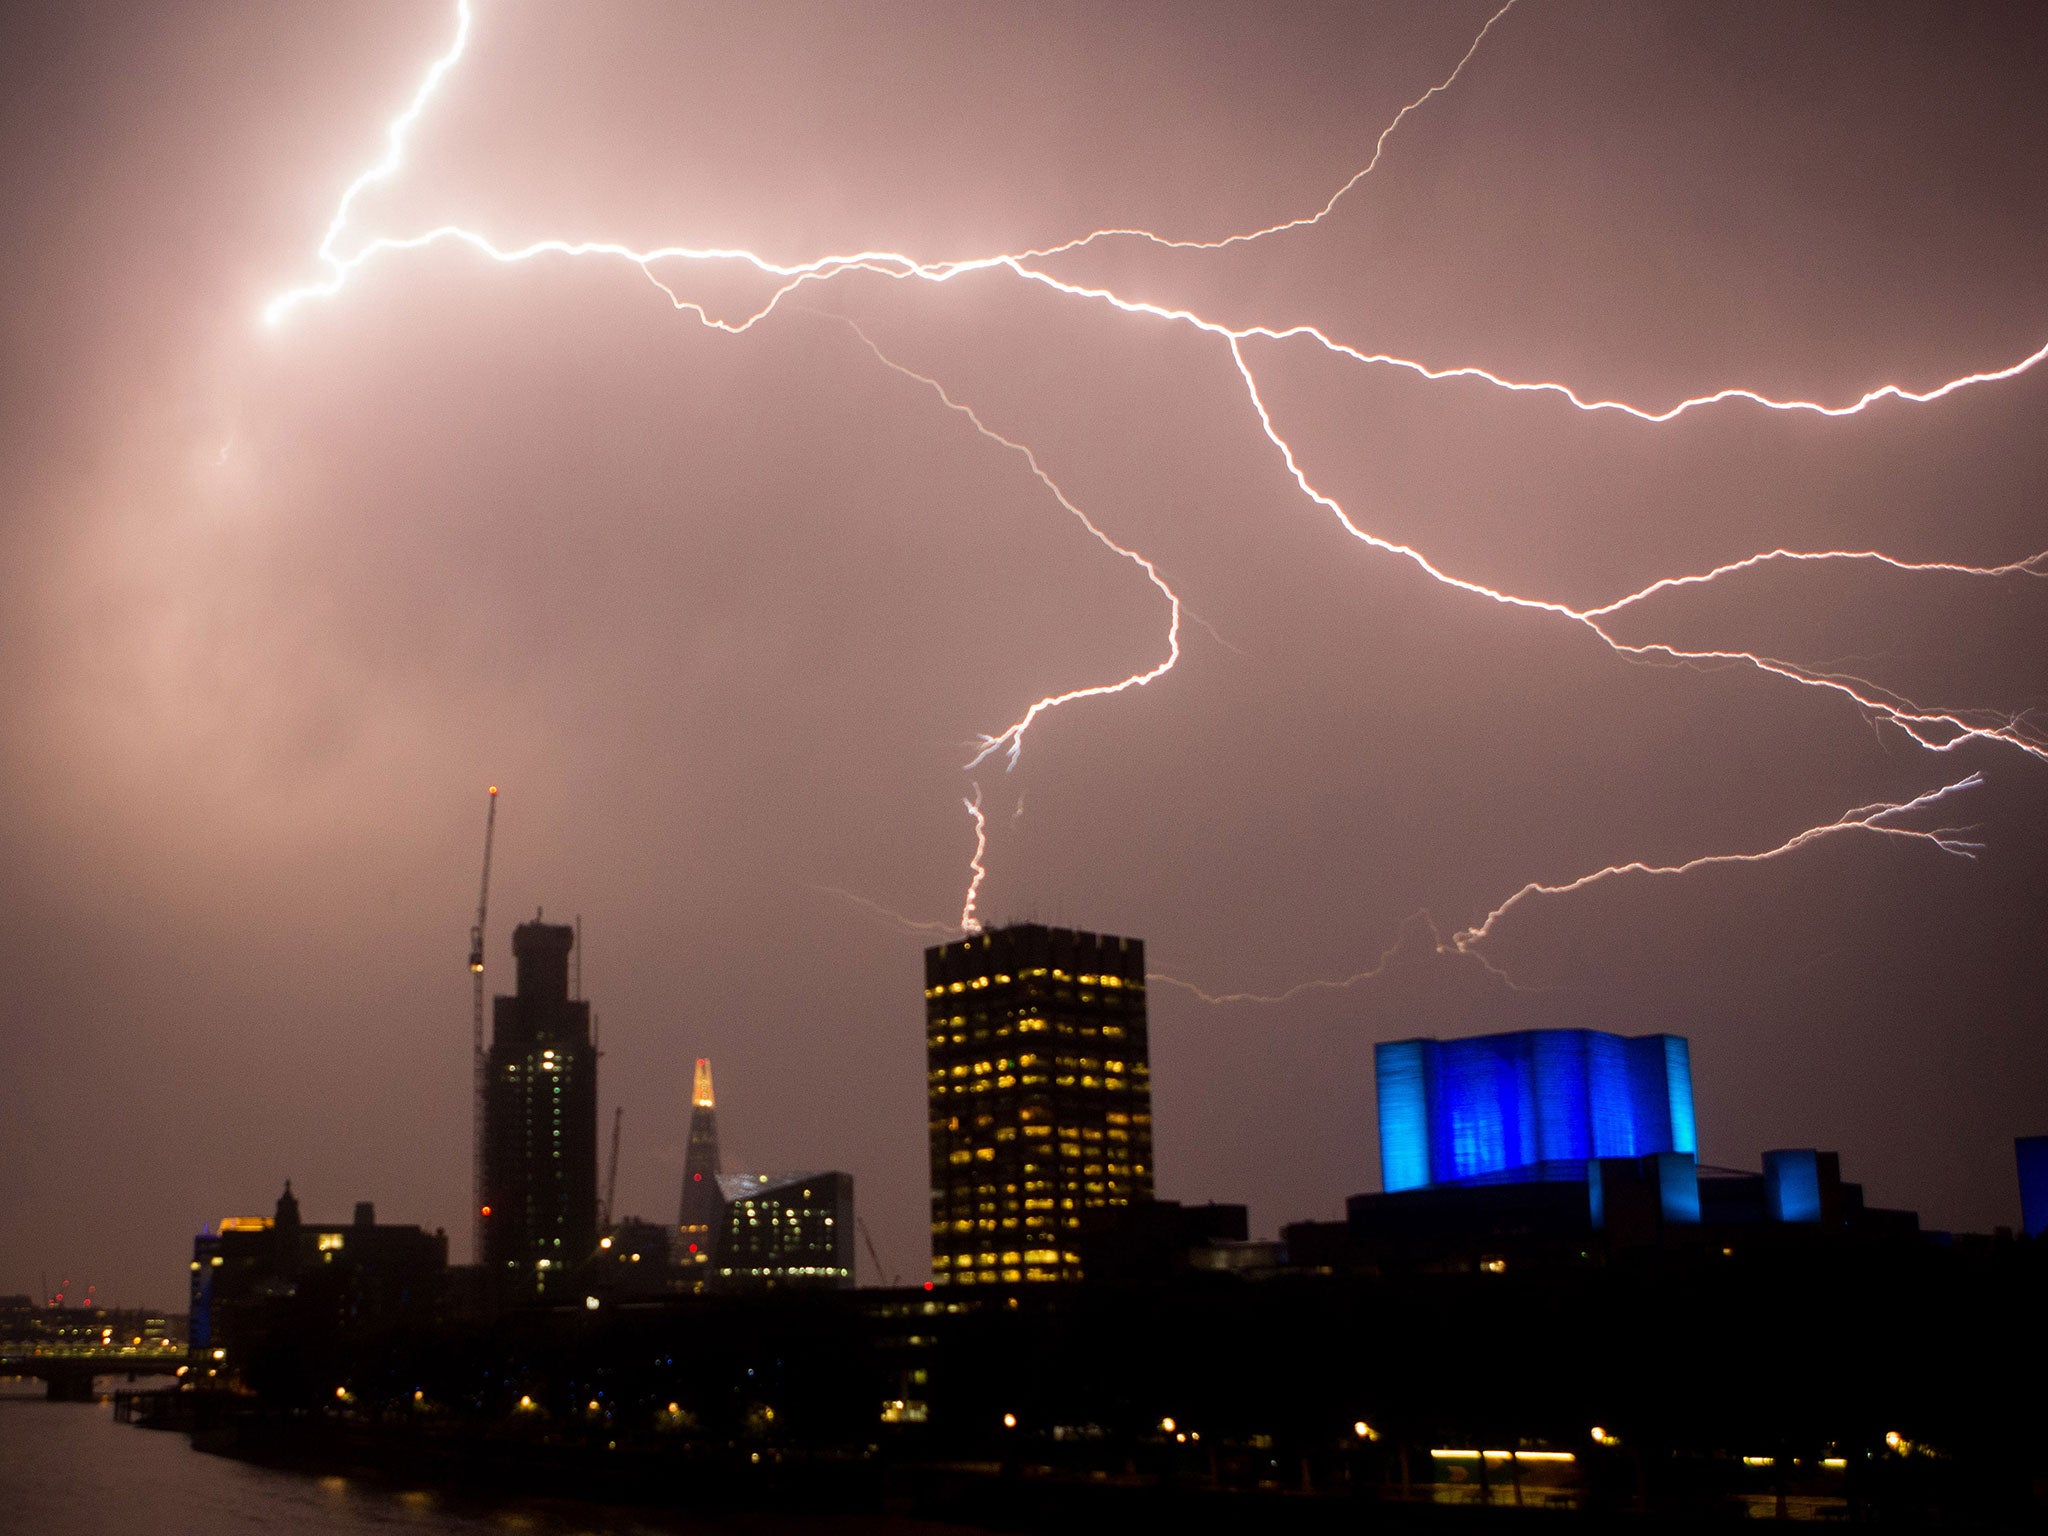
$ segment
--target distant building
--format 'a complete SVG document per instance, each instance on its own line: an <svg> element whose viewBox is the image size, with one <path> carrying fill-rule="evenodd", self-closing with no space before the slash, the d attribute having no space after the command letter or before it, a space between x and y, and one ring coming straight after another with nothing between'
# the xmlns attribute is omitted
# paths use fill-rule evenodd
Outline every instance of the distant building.
<svg viewBox="0 0 2048 1536"><path fill-rule="evenodd" d="M190 1277L189 1343L201 1376L236 1377L248 1366L247 1351L278 1339L306 1351L325 1346L349 1328L386 1324L404 1315L423 1315L440 1300L447 1272L447 1237L415 1226L378 1224L372 1202L358 1202L348 1225L305 1224L288 1180L271 1217L228 1217L194 1238Z"/></svg>
<svg viewBox="0 0 2048 1536"><path fill-rule="evenodd" d="M1451 1040L1417 1039L1379 1044L1375 1056L1383 1189L1389 1193L1492 1176L1544 1164L1697 1152L1688 1041L1672 1034L1627 1037L1588 1029L1546 1029Z"/></svg>
<svg viewBox="0 0 2048 1536"><path fill-rule="evenodd" d="M724 1203L715 1270L718 1289L851 1288L855 1279L853 1177L844 1171L769 1175L717 1175L716 1184Z"/></svg>
<svg viewBox="0 0 2048 1536"><path fill-rule="evenodd" d="M486 1067L482 1219L485 1272L545 1289L553 1273L580 1266L595 1253L597 1237L597 1053L590 1035L588 1003L569 996L568 963L575 929L536 919L513 930L517 992L494 1000L493 1035Z"/></svg>
<svg viewBox="0 0 2048 1536"><path fill-rule="evenodd" d="M933 1268L935 1284L953 1285L1073 1280L1083 1273L1078 1235L1088 1213L1152 1199L1154 1183L1143 941L1027 923L989 931L926 950L925 967Z"/></svg>
<svg viewBox="0 0 2048 1536"><path fill-rule="evenodd" d="M1156 1285L1194 1271L1223 1272L1276 1267L1280 1261L1279 1245L1248 1241L1248 1213L1245 1205L1210 1202L1196 1207L1169 1200L1147 1200L1088 1213L1075 1239L1088 1283Z"/></svg>
<svg viewBox="0 0 2048 1536"><path fill-rule="evenodd" d="M1649 1248L1718 1248L1723 1253L1917 1241L1915 1213L1865 1207L1861 1186L1842 1180L1838 1155L1810 1148L1767 1151L1760 1174L1699 1164L1687 1041L1671 1035L1624 1037L1588 1030L1542 1030L1448 1041L1412 1040L1378 1046L1376 1062L1385 1189L1349 1198L1344 1223L1301 1222L1282 1229L1289 1260L1294 1267L1369 1274L1484 1272L1599 1262L1619 1251Z"/></svg>
<svg viewBox="0 0 2048 1536"><path fill-rule="evenodd" d="M599 1238L597 1261L586 1276L590 1292L622 1299L644 1298L667 1295L677 1288L672 1265L674 1229L664 1223L650 1222L637 1217L625 1217L608 1228Z"/></svg>
<svg viewBox="0 0 2048 1536"><path fill-rule="evenodd" d="M2015 1138L2015 1152L2022 1203L2022 1230L2030 1237L2048 1236L2048 1135Z"/></svg>
<svg viewBox="0 0 2048 1536"><path fill-rule="evenodd" d="M697 1058L694 1069L690 1123L678 1221L677 1261L685 1270L700 1269L707 1273L713 1260L725 1209L716 1183L721 1170L712 1075L708 1059Z"/></svg>

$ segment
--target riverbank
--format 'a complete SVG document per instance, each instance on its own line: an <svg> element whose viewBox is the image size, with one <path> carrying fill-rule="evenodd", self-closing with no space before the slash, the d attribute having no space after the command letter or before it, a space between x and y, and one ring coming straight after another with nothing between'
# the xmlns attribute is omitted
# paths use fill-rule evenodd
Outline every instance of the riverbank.
<svg viewBox="0 0 2048 1536"><path fill-rule="evenodd" d="M1352 1492L1220 1487L1196 1477L1075 1475L1050 1467L990 1462L914 1462L887 1458L877 1451L822 1453L702 1445L656 1448L591 1441L535 1441L429 1425L393 1426L318 1417L285 1418L246 1414L198 1430L194 1448L276 1470L374 1480L387 1488L428 1487L479 1495L580 1501L613 1507L727 1518L860 1518L919 1528L1066 1536L1162 1529L1183 1533L1299 1533L1310 1536L1359 1531L1485 1536L1493 1531L1639 1531L1654 1528L1639 1516L1547 1507L1539 1489L1524 1498L1503 1482L1492 1503L1403 1500Z"/></svg>

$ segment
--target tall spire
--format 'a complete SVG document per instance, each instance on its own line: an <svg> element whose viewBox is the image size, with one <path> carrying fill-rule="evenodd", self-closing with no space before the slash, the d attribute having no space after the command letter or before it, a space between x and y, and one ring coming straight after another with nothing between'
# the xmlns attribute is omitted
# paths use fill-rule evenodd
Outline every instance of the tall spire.
<svg viewBox="0 0 2048 1536"><path fill-rule="evenodd" d="M710 1266L726 1216L717 1178L721 1170L711 1069L708 1059L697 1058L694 1070L689 1133L679 1215L680 1261L685 1267Z"/></svg>

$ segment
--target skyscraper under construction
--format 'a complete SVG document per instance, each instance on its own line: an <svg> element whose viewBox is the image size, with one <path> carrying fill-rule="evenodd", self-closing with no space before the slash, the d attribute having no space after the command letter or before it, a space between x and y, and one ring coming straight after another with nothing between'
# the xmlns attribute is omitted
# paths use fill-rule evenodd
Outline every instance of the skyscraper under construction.
<svg viewBox="0 0 2048 1536"><path fill-rule="evenodd" d="M489 1273L546 1289L552 1277L583 1264L595 1252L597 1208L597 1052L591 1038L589 1004L569 996L568 959L576 937L574 928L537 919L515 928L516 995L494 999L492 1040L485 1066L482 1225L484 1262Z"/></svg>
<svg viewBox="0 0 2048 1536"><path fill-rule="evenodd" d="M680 1204L678 1260L686 1272L700 1269L708 1275L726 1213L717 1178L721 1170L712 1075L708 1059L698 1058L695 1064L691 1102L691 1117Z"/></svg>
<svg viewBox="0 0 2048 1536"><path fill-rule="evenodd" d="M1080 1278L1077 1234L1087 1213L1152 1198L1154 1183L1143 941L1027 923L975 934L925 951L933 1274L937 1284L995 1284Z"/></svg>

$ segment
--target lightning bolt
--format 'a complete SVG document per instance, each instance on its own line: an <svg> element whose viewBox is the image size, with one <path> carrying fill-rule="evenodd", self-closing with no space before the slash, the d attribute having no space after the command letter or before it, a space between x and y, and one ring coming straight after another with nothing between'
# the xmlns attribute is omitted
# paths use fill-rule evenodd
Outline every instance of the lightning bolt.
<svg viewBox="0 0 2048 1536"><path fill-rule="evenodd" d="M1278 1005L1313 992L1347 990L1363 982L1379 978L1407 946L1410 932L1419 926L1428 929L1435 953L1445 953L1446 943L1434 920L1427 911L1415 913L1400 925L1394 940L1381 954L1373 965L1340 979L1315 978L1297 983L1277 993L1267 994L1248 992L1212 993L1191 982L1163 972L1147 972L1147 980L1182 989L1202 1002L1213 1005L1245 1004Z"/></svg>
<svg viewBox="0 0 2048 1536"><path fill-rule="evenodd" d="M461 225L443 224L409 236L371 236L342 252L357 199L401 171L408 136L468 47L473 26L470 0L456 0L455 35L386 130L383 155L346 187L316 253L323 276L279 293L262 309L264 323L276 328L304 303L338 297L353 274L374 259L453 241L496 263L514 264L549 256L611 259L636 267L673 305L708 327L736 336L767 319L797 290L857 273L940 285L976 273L1003 274L1128 317L1190 327L1225 344L1259 425L1303 497L1331 514L1351 537L1462 593L1580 626L1626 661L1691 666L1741 665L1787 683L1837 695L1928 751L1947 752L1972 741L1995 742L2048 761L2048 740L2022 717L1924 707L1869 681L1745 650L1691 649L1621 640L1603 623L1663 592L1708 584L1775 562L1875 562L1903 572L1989 577L2048 575L2048 551L1996 567L1904 561L1877 551L1764 551L1697 574L1663 577L1623 597L1590 609L1502 590L1446 571L1415 547L1371 533L1311 480L1266 404L1245 349L1250 343L1308 343L1359 366L1404 371L1428 383L1471 381L1511 393L1549 395L1585 413L1618 413L1647 425L1665 424L1690 411L1728 404L1832 418L1854 416L1885 402L1927 406L1962 390L2012 380L2048 359L2048 343L2003 366L1968 373L1921 389L1887 381L1840 402L1780 398L1734 384L1658 406L1588 395L1564 381L1513 379L1474 363L1442 364L1365 349L1311 324L1234 326L1182 309L1055 277L1043 264L1100 241L1125 237L1175 249L1214 250L1315 226L1379 166L1389 139L1411 115L1451 88L1516 1L1494 11L1447 76L1403 106L1377 137L1369 161L1309 214L1211 240L1173 239L1145 229L1111 227L1040 248L933 262L892 251L860 251L783 263L737 247L675 245L638 249L618 242L548 238L508 247ZM1030 726L1049 709L1144 686L1171 670L1180 657L1181 601L1148 558L1112 539L1059 489L1029 447L994 430L935 380L888 358L862 331L861 338L884 365L925 385L985 437L1019 454L1062 507L1107 549L1138 567L1169 604L1165 658L1146 671L1041 697L1004 731L981 738L968 770L1000 751L1014 768ZM1672 866L1617 864L1557 887L1530 883L1452 941L1451 949L1468 956L1510 909L1529 896L1564 894L1621 874L1680 874L1715 863L1755 862L1791 853L1817 839L1853 830L1925 841L1945 852L1969 856L1977 846L1952 836L1896 826L1889 819L1975 785L1973 774L1908 801L1860 807L1758 854L1710 855ZM743 265L770 280L767 300L737 320L716 316L656 270L697 265ZM976 932L975 899L985 874L986 826L978 789L967 805L976 823L977 845L960 927ZM1340 982L1307 982L1274 1000L1314 987L1351 985L1383 970L1392 949L1379 965ZM1160 978L1213 1001L1261 1001L1250 994L1207 994L1172 977Z"/></svg>
<svg viewBox="0 0 2048 1536"><path fill-rule="evenodd" d="M279 295L264 308L264 323L275 327L299 303L314 297L328 298L338 294L362 256L345 261L334 253L358 197L370 187L393 177L402 166L406 139L446 77L467 50L472 28L471 0L456 0L456 30L447 51L431 65L408 105L387 127L385 152L381 158L352 181L344 191L315 255L328 272L327 278Z"/></svg>
<svg viewBox="0 0 2048 1536"><path fill-rule="evenodd" d="M856 322L845 320L873 354L886 367L929 388L947 409L965 418L981 436L1021 456L1032 473L1064 510L1073 516L1104 547L1138 567L1168 602L1167 656L1152 667L1129 675L1117 682L1086 686L1039 698L1018 719L998 734L981 736L978 750L964 767L971 771L998 751L1005 751L1010 768L1016 765L1026 731L1036 719L1051 709L1085 698L1104 697L1145 686L1171 670L1180 657L1181 601L1150 560L1110 538L1050 477L1031 448L994 430L969 406L955 399L939 382L888 357Z"/></svg>
<svg viewBox="0 0 2048 1536"><path fill-rule="evenodd" d="M933 920L922 920L909 917L857 892L839 886L811 883L809 889L839 898L859 906L895 924L906 932L941 934L951 937L962 931L957 924Z"/></svg>
<svg viewBox="0 0 2048 1536"><path fill-rule="evenodd" d="M1530 897L1566 895L1612 878L1627 875L1674 876L1717 865L1761 863L1780 858L1824 838L1857 832L1927 843L1944 852L1971 859L1984 845L1963 840L1956 829L1925 830L1892 825L1890 819L1937 803L1954 794L1982 785L1981 774L1973 774L1903 802L1882 801L1853 808L1833 821L1803 830L1772 848L1758 852L1701 856L1675 865L1650 865L1639 861L1607 866L1562 884L1527 883L1485 916L1481 922L1454 935L1451 943L1460 953L1469 953L1509 911Z"/></svg>
<svg viewBox="0 0 2048 1536"><path fill-rule="evenodd" d="M2028 731L2020 718L2008 717L1992 722L1966 720L1960 713L1918 707L1863 680L1810 670L1776 658L1741 650L1685 650L1661 643L1632 644L1618 639L1598 621L1662 590L1706 583L1775 559L1813 561L1878 560L1896 569L1993 576L2021 573L2040 575L2048 552L1998 567L1973 567L1944 563L1919 564L1858 552L1769 552L1732 562L1702 575L1663 579L1604 607L1581 610L1562 603L1514 594L1446 572L1415 547L1384 538L1359 526L1338 501L1310 481L1291 444L1278 430L1244 354L1241 337L1231 337L1230 351L1266 437L1279 451L1288 472L1304 496L1330 512L1347 534L1376 550L1404 559L1443 585L1514 608L1547 614L1580 625L1626 659L1687 664L1738 664L1806 687L1835 692L1898 728L1923 749L1948 752L1968 740L2000 741L2038 759L2048 759L2048 743Z"/></svg>
<svg viewBox="0 0 2048 1536"><path fill-rule="evenodd" d="M982 924L974 913L979 890L986 876L983 860L987 849L987 822L983 811L980 785L975 783L973 796L962 801L972 818L975 826L976 846L970 861L970 877L958 926L965 933L976 933L982 931Z"/></svg>
<svg viewBox="0 0 2048 1536"><path fill-rule="evenodd" d="M1410 916L1372 966L1340 979L1311 979L1270 994L1247 992L1213 993L1169 973L1148 973L1148 979L1185 990L1207 1005L1278 1005L1315 991L1341 991L1382 976L1407 946L1409 934L1419 926L1430 932L1435 954L1471 957L1516 990L1527 990L1476 950L1513 908L1532 897L1565 895L1625 875L1675 876L1718 865L1763 863L1789 855L1821 839L1858 832L1926 843L1947 854L1974 859L1984 844L1965 840L1959 828L1920 829L1893 825L1891 820L1982 785L1982 774L1974 773L1905 801L1880 801L1852 808L1830 822L1809 827L1762 851L1699 856L1678 864L1654 865L1639 861L1610 865L1558 885L1529 881L1488 913L1479 923L1456 932L1447 942L1427 910Z"/></svg>

